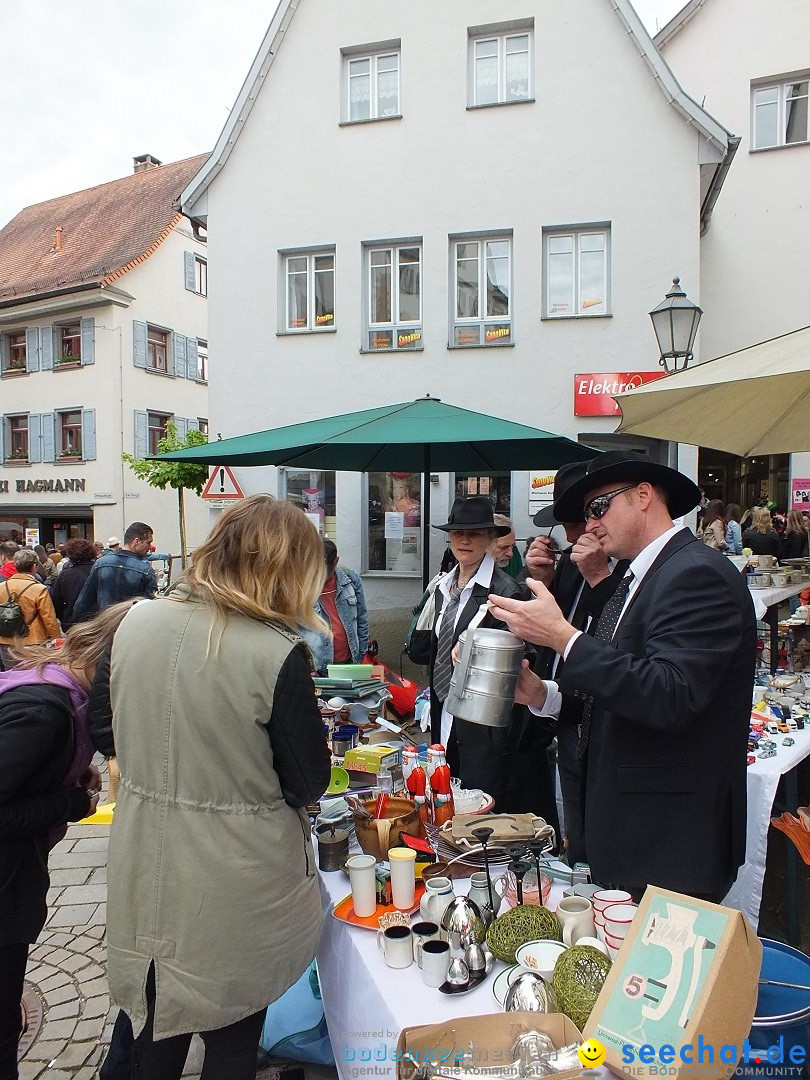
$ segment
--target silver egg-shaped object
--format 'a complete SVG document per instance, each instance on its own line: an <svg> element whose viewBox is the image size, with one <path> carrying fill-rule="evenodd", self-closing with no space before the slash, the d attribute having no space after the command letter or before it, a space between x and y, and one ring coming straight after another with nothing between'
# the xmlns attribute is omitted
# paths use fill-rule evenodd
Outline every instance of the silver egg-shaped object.
<svg viewBox="0 0 810 1080"><path fill-rule="evenodd" d="M444 913L441 920L441 927L454 955L461 955L469 943L473 942L482 943L486 935L486 927L482 919L480 910L475 902L464 896L460 896L451 901Z"/></svg>
<svg viewBox="0 0 810 1080"><path fill-rule="evenodd" d="M546 1013L554 1011L553 997L549 987L538 973L526 971L516 977L508 989L504 1003L504 1012L521 1011Z"/></svg>

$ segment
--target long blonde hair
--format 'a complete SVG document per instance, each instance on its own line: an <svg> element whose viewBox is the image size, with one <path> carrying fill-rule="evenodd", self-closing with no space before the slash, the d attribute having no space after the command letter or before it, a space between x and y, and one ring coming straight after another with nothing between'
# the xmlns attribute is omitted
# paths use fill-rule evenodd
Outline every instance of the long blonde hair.
<svg viewBox="0 0 810 1080"><path fill-rule="evenodd" d="M752 511L752 521L751 528L755 531L763 533L772 529L772 520L770 510L764 507L755 507Z"/></svg>
<svg viewBox="0 0 810 1080"><path fill-rule="evenodd" d="M74 624L67 633L62 646L57 649L49 648L44 645L20 645L11 649L12 654L18 662L16 666L23 668L36 668L40 671L49 662L76 672L84 672L91 680L102 656L110 644L122 620L138 600L129 599L109 606L87 621Z"/></svg>
<svg viewBox="0 0 810 1080"><path fill-rule="evenodd" d="M193 564L184 575L191 598L211 604L223 617L233 613L280 621L297 632L300 626L323 634L330 629L314 611L325 577L324 552L321 537L301 509L262 493L244 499L221 515L202 545L195 551Z"/></svg>

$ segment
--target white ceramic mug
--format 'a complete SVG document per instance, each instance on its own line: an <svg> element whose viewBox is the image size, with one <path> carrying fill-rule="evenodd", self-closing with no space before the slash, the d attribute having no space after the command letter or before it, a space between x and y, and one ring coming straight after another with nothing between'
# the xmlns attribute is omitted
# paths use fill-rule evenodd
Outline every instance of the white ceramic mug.
<svg viewBox="0 0 810 1080"><path fill-rule="evenodd" d="M623 940L628 931L637 911L637 907L634 903L611 904L603 913L605 933L616 940Z"/></svg>
<svg viewBox="0 0 810 1080"><path fill-rule="evenodd" d="M391 968L398 969L409 967L413 962L413 949L411 928L407 926L396 925L384 930L377 930L377 943L385 958L386 965Z"/></svg>
<svg viewBox="0 0 810 1080"><path fill-rule="evenodd" d="M440 940L440 928L438 924L428 921L422 921L414 924L411 927L413 938L413 944L414 960L421 969L422 966L422 947L428 940Z"/></svg>
<svg viewBox="0 0 810 1080"><path fill-rule="evenodd" d="M614 904L627 903L632 902L632 897L630 893L624 890L612 889L605 889L594 893L592 901L595 912L601 914L607 906Z"/></svg>
<svg viewBox="0 0 810 1080"><path fill-rule="evenodd" d="M399 910L409 911L414 907L415 889L415 850L405 847L395 847L389 849L388 853L391 881L393 906Z"/></svg>
<svg viewBox="0 0 810 1080"><path fill-rule="evenodd" d="M437 940L424 941L421 949L422 963L422 979L426 985L435 988L439 987L446 981L450 962L450 946L448 942Z"/></svg>
<svg viewBox="0 0 810 1080"><path fill-rule="evenodd" d="M578 896L570 896L562 899L558 905L556 913L562 927L564 945L571 946L582 936L594 936L595 930L592 904L587 898Z"/></svg>
<svg viewBox="0 0 810 1080"><path fill-rule="evenodd" d="M363 854L358 854L350 857L346 863L351 885L352 903L355 915L362 918L374 915L376 910L376 888L375 871L376 861L373 855Z"/></svg>

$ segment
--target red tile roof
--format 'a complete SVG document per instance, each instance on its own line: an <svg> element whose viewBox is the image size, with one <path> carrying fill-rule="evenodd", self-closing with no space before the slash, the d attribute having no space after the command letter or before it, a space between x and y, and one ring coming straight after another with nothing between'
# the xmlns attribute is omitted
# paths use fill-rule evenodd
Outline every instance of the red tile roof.
<svg viewBox="0 0 810 1080"><path fill-rule="evenodd" d="M169 233L180 217L176 205L180 194L208 157L206 153L177 162L150 168L123 178L25 208L0 231L0 299L21 298L92 282L108 284L149 256ZM56 230L61 227L61 252L54 251Z"/></svg>

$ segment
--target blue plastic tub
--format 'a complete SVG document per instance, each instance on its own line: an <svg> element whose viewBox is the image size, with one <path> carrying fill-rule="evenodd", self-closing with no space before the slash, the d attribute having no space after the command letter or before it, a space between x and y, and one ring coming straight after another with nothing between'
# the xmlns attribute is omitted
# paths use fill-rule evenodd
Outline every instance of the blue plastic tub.
<svg viewBox="0 0 810 1080"><path fill-rule="evenodd" d="M761 1063L757 1066L753 1052L748 1065L741 1064L736 1075L743 1077L810 1077L810 992L782 987L762 985L759 990L756 1012L749 1040L752 1051L763 1051ZM810 957L791 946L768 939L762 939L763 955L760 978L793 983L810 986ZM793 1046L801 1046L806 1051L806 1060L800 1064L791 1062L790 1051ZM781 1048L782 1063L765 1061L765 1055L770 1047Z"/></svg>

